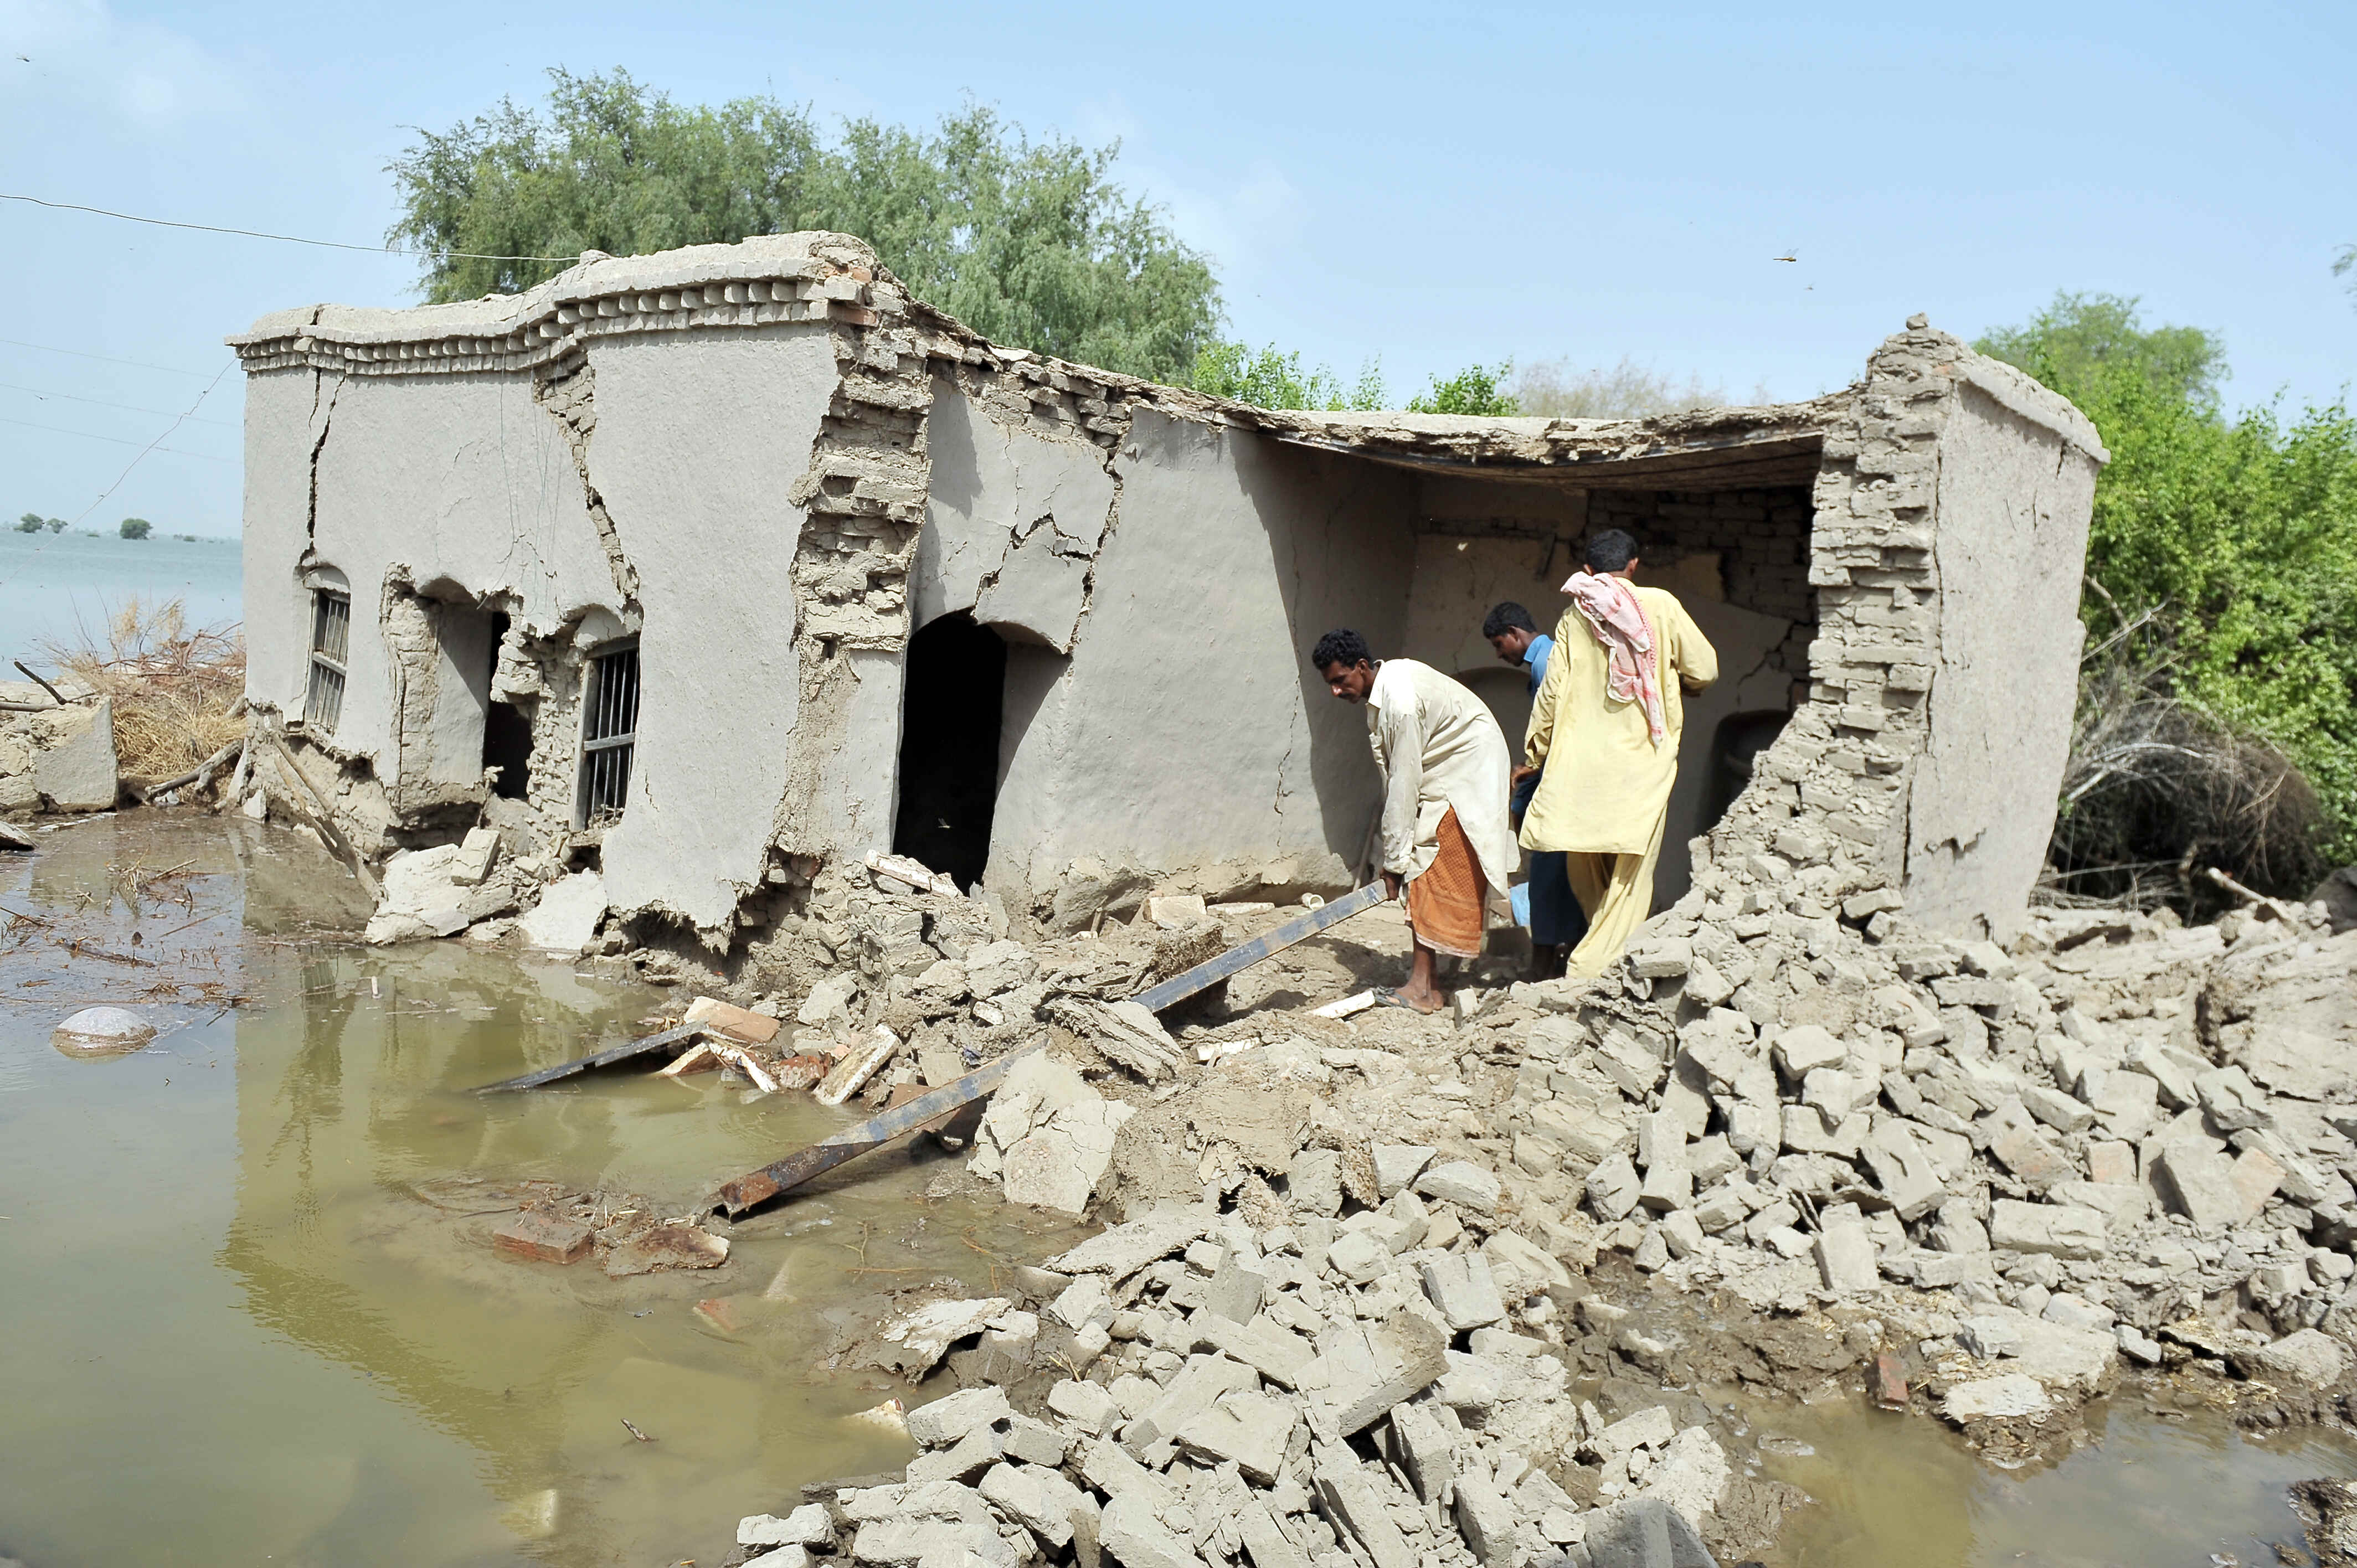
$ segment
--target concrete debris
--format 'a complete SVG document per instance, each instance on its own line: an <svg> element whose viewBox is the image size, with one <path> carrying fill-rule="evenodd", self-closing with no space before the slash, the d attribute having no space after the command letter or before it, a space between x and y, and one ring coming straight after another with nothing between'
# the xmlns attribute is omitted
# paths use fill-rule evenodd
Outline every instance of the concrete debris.
<svg viewBox="0 0 2357 1568"><path fill-rule="evenodd" d="M2310 1389L2328 1389L2339 1382L2350 1365L2350 1352L2341 1342L2314 1328L2304 1328L2250 1354L2247 1359L2255 1375Z"/></svg>
<svg viewBox="0 0 2357 1568"><path fill-rule="evenodd" d="M87 720L60 742L54 742L36 758L33 781L41 800L50 811L64 812L108 811L115 805L121 788L111 698L102 698L87 714Z"/></svg>
<svg viewBox="0 0 2357 1568"><path fill-rule="evenodd" d="M813 1095L822 1105L839 1106L866 1083L901 1047L899 1036L887 1026L878 1025L866 1040L851 1047L816 1087Z"/></svg>
<svg viewBox="0 0 2357 1568"><path fill-rule="evenodd" d="M2289 1489L2290 1498L2305 1527L2308 1544L2319 1568L2350 1568L2357 1563L2357 1482L2325 1477L2293 1483Z"/></svg>
<svg viewBox="0 0 2357 1568"><path fill-rule="evenodd" d="M710 1234L691 1221L681 1219L660 1222L615 1244L605 1257L604 1273L617 1278L675 1269L704 1269L720 1266L727 1259L731 1246L726 1239Z"/></svg>
<svg viewBox="0 0 2357 1568"><path fill-rule="evenodd" d="M568 1265L588 1255L594 1247L594 1234L590 1227L582 1221L533 1210L524 1210L492 1230L494 1244L500 1251L533 1260Z"/></svg>
<svg viewBox="0 0 2357 1568"><path fill-rule="evenodd" d="M968 1169L980 1177L1001 1180L1006 1200L1078 1216L1086 1209L1110 1164L1116 1133L1135 1112L1129 1104L1104 1099L1072 1068L1041 1052L1024 1059L1003 1080L983 1119Z"/></svg>
<svg viewBox="0 0 2357 1568"><path fill-rule="evenodd" d="M576 955L588 949L608 908L604 880L597 872L583 870L553 883L543 896L537 907L518 919L518 927L526 946L536 950Z"/></svg>
<svg viewBox="0 0 2357 1568"><path fill-rule="evenodd" d="M777 1036L780 1026L778 1018L759 1014L705 995L694 998L683 1015L683 1022L734 1041L752 1045L764 1045Z"/></svg>
<svg viewBox="0 0 2357 1568"><path fill-rule="evenodd" d="M957 1341L978 1336L991 1320L1006 1312L1013 1303L1003 1296L974 1300L936 1300L901 1314L880 1327L878 1337L889 1347L895 1369L913 1382L937 1365ZM912 1426L922 1412L910 1412Z"/></svg>
<svg viewBox="0 0 2357 1568"><path fill-rule="evenodd" d="M1996 1375L1953 1384L1942 1400L1942 1414L1960 1425L1984 1420L2012 1420L2046 1414L2054 1404L2044 1386L2035 1379L2020 1372Z"/></svg>

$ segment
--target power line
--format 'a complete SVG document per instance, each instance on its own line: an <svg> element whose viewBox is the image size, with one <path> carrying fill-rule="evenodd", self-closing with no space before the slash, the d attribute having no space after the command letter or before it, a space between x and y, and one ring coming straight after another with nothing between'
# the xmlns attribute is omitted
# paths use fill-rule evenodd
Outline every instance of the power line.
<svg viewBox="0 0 2357 1568"><path fill-rule="evenodd" d="M234 228L156 219L71 203L58 202L24 195L0 193L0 199L24 202L49 209L78 211L156 226L254 238L348 251L431 259L478 259L500 262L543 262L578 263L579 256L495 255L449 251L425 251L386 246L367 246Z"/></svg>
<svg viewBox="0 0 2357 1568"><path fill-rule="evenodd" d="M135 361L18 340L0 338L0 344L113 364L156 371L205 380L205 373L188 371L183 368L164 366L140 361Z"/></svg>
<svg viewBox="0 0 2357 1568"><path fill-rule="evenodd" d="M150 453L161 448L162 442L173 434L184 421L194 416L198 409L232 366L224 365L186 411L175 418L170 425L138 453L117 477L69 526L77 527L111 496ZM46 539L24 559L28 562L38 557L59 534L52 534L50 539ZM100 436L91 438L115 442L120 438ZM13 577L0 579L0 587L5 587ZM178 453L178 449L166 449L182 455L204 456L200 454ZM83 435L87 433L67 431L61 433ZM25 424L28 422L6 421L11 424ZM124 445L135 445L124 440ZM221 462L229 459L213 458Z"/></svg>
<svg viewBox="0 0 2357 1568"><path fill-rule="evenodd" d="M73 521L76 527L110 497L145 456L174 433L182 422L195 415L197 409L232 367L225 364L181 415L133 459L113 483L95 499Z"/></svg>
<svg viewBox="0 0 2357 1568"><path fill-rule="evenodd" d="M144 444L135 440L93 434L64 427L57 427L24 421L0 417L0 423L49 433L71 435L83 438L135 446L147 446L152 450L216 461L233 462L238 460L210 454L201 454L182 449L155 446L152 443Z"/></svg>
<svg viewBox="0 0 2357 1568"><path fill-rule="evenodd" d="M0 382L0 390L13 390L27 393L44 401L54 398L98 406L170 418L169 412L127 405L47 390L31 388L13 383ZM224 428L235 429L240 427L236 423L191 415L192 421Z"/></svg>

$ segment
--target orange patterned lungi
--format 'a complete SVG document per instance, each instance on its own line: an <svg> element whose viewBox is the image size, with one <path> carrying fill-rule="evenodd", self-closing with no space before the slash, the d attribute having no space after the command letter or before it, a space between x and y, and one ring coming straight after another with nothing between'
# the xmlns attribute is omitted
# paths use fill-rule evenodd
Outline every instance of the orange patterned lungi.
<svg viewBox="0 0 2357 1568"><path fill-rule="evenodd" d="M1452 808L1444 814L1437 831L1438 853L1427 869L1407 884L1408 920L1416 941L1438 953L1466 959L1479 958L1482 949L1487 885L1480 862Z"/></svg>

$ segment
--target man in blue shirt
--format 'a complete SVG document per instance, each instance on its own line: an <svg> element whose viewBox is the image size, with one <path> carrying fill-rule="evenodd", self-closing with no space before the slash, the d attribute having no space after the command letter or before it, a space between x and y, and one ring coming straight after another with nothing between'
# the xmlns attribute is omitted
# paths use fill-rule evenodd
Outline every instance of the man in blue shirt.
<svg viewBox="0 0 2357 1568"><path fill-rule="evenodd" d="M1534 978L1545 980L1562 975L1568 952L1586 935L1587 920L1569 886L1565 854L1560 852L1533 852L1523 893L1527 903L1527 922L1534 948ZM1544 675L1554 639L1539 629L1529 609L1512 601L1497 604L1484 619L1482 633L1503 663L1527 669L1530 693L1535 697ZM1517 827L1538 785L1538 774L1515 788L1509 812Z"/></svg>

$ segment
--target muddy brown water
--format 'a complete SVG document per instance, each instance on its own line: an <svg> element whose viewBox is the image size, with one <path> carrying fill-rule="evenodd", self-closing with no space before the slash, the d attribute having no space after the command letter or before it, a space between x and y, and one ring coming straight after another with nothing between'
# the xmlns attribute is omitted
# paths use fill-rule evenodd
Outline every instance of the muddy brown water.
<svg viewBox="0 0 2357 1568"><path fill-rule="evenodd" d="M38 1568L110 1564L718 1563L741 1513L784 1504L802 1482L899 1466L906 1443L851 1416L905 1388L829 1360L839 1319L874 1307L878 1291L948 1275L979 1290L1076 1232L995 1205L924 1200L939 1156L888 1152L853 1163L808 1195L734 1229L725 1268L611 1282L588 1262L562 1268L508 1260L488 1246L485 1218L448 1208L453 1181L542 1179L644 1194L669 1213L688 1213L711 1186L845 1122L800 1096L756 1097L711 1075L675 1083L627 1069L532 1094L480 1100L468 1088L624 1038L678 996L565 964L437 943L379 951L326 934L362 915L349 875L304 839L238 820L125 814L42 834L37 855L0 855L0 907L49 923L0 921L0 1555ZM1794 1515L1770 1562L1786 1567L2261 1563L2298 1536L2282 1483L2309 1475L2357 1475L2357 1444L2317 1431L2250 1442L2205 1412L2163 1420L2126 1397L2091 1414L2097 1444L2035 1474L1993 1471L1932 1423L1844 1402L1737 1406L1761 1475L1803 1486L1819 1503ZM49 1044L57 1021L93 1002L134 1006L165 1030L151 1047L111 1060L70 1059Z"/></svg>
<svg viewBox="0 0 2357 1568"><path fill-rule="evenodd" d="M33 1567L127 1563L717 1563L741 1514L785 1503L800 1483L899 1466L906 1440L848 1416L907 1389L877 1373L826 1365L839 1315L886 1289L949 1275L980 1290L1013 1259L1046 1255L1074 1233L1017 1210L922 1199L937 1164L888 1150L846 1166L808 1195L735 1228L723 1268L609 1281L592 1261L564 1267L511 1260L489 1246L490 1219L447 1207L452 1178L543 1179L647 1195L668 1215L692 1212L708 1187L852 1120L798 1096L759 1097L710 1073L677 1082L626 1068L532 1094L479 1098L468 1088L625 1038L676 994L452 942L371 950L304 929L355 916L350 877L305 840L243 822L125 815L45 833L36 856L0 856L0 907L52 923L16 922L0 943L0 1550ZM69 1059L49 1044L56 1021L97 1001L132 1005L165 1029L147 1049L106 1060Z"/></svg>
<svg viewBox="0 0 2357 1568"><path fill-rule="evenodd" d="M2088 1408L2090 1444L2052 1466L2009 1473L1983 1463L1944 1430L1923 1418L1873 1412L1859 1399L1742 1408L1761 1477L1800 1485L1818 1504L1794 1513L1769 1562L1775 1568L1867 1568L1904 1563L1912 1568L2126 1568L2312 1563L2285 1489L2289 1482L2319 1476L2357 1476L2357 1439L2315 1427L2249 1438L2214 1409L2160 1415L2130 1392Z"/></svg>

